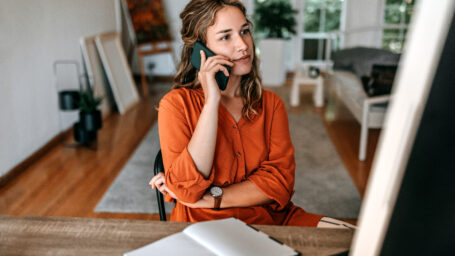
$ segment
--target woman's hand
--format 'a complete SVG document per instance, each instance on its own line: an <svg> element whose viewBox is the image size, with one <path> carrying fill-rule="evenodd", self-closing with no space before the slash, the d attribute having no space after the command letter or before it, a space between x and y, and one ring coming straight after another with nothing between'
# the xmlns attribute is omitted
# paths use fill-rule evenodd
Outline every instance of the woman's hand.
<svg viewBox="0 0 455 256"><path fill-rule="evenodd" d="M184 205L191 208L213 208L214 206L214 200L213 196L211 196L209 192L206 192L201 199L196 202L192 204L191 203L187 203L180 201L179 202Z"/></svg>
<svg viewBox="0 0 455 256"><path fill-rule="evenodd" d="M215 79L215 75L218 71L222 71L226 76L229 76L229 73L227 69L224 65L233 66L234 64L226 57L219 55L213 56L207 59L206 58L205 52L201 50L200 52L201 56L201 63L200 70L198 74L198 78L201 85L203 89L206 100L207 102L209 99L218 100L222 97L221 96L219 88Z"/></svg>
<svg viewBox="0 0 455 256"><path fill-rule="evenodd" d="M178 200L177 196L166 186L165 181L164 173L160 172L151 179L149 183L153 189L157 188L162 194L171 196L173 198L179 201L179 203L191 208L212 208L214 205L214 201L213 197L208 193L210 192L206 192L200 200L193 204L184 202L180 200Z"/></svg>
<svg viewBox="0 0 455 256"><path fill-rule="evenodd" d="M195 203L187 203L182 201L178 199L174 193L166 186L165 182L165 178L163 172L160 172L160 173L154 176L149 183L153 189L157 188L162 194L171 196L173 198L179 201L179 203L191 208L212 208L214 205L214 199L210 194L209 192L206 192L200 200Z"/></svg>
<svg viewBox="0 0 455 256"><path fill-rule="evenodd" d="M166 195L170 195L172 198L177 199L176 195L166 186L165 181L164 173L162 172L161 172L156 175L150 180L149 185L151 185L152 189L153 189L157 188L162 194Z"/></svg>

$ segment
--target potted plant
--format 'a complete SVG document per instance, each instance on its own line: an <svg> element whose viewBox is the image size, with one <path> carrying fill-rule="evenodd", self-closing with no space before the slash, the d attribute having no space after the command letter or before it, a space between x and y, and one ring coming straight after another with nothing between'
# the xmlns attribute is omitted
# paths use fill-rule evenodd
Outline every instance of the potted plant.
<svg viewBox="0 0 455 256"><path fill-rule="evenodd" d="M102 97L94 97L93 92L89 86L85 91L81 85L78 97L78 101L77 105L79 109L79 121L73 125L74 139L81 144L85 145L89 145L97 139L97 132L102 126L102 118L101 111L97 109L102 100Z"/></svg>
<svg viewBox="0 0 455 256"><path fill-rule="evenodd" d="M92 90L89 88L86 90L81 90L79 94L79 99L78 106L80 111L79 115L80 119L80 124L83 129L87 131L96 131L102 127L102 118L101 111L96 108L100 105L103 97L94 97Z"/></svg>
<svg viewBox="0 0 455 256"><path fill-rule="evenodd" d="M289 1L285 0L270 0L266 1L255 1L255 14L254 12L255 28L258 36L262 38L259 43L260 56L261 60L261 67L263 82L266 85L279 86L285 83L285 72L284 55L286 39L288 39L296 32L294 28L296 24L294 16L296 12L292 7Z"/></svg>

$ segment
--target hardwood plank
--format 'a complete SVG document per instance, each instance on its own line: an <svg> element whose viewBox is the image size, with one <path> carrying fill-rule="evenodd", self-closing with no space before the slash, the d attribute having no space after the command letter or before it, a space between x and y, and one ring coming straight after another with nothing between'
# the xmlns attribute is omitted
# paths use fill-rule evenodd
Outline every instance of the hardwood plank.
<svg viewBox="0 0 455 256"><path fill-rule="evenodd" d="M0 188L4 186L13 180L34 163L36 162L52 149L63 141L64 141L67 136L71 133L71 129L66 130L57 135L42 147L30 156L9 171L4 175L0 177Z"/></svg>

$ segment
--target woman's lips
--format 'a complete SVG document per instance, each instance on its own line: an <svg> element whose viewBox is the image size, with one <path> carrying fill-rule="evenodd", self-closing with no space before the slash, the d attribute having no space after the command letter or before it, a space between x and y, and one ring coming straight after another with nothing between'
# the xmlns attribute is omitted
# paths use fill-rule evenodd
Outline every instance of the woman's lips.
<svg viewBox="0 0 455 256"><path fill-rule="evenodd" d="M249 62L250 58L250 55L247 55L238 59L234 60L234 62L242 63L246 63Z"/></svg>

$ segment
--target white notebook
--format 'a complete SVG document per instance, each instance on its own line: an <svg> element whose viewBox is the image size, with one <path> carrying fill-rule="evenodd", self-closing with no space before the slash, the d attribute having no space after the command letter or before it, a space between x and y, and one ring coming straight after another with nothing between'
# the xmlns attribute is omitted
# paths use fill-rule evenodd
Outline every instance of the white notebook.
<svg viewBox="0 0 455 256"><path fill-rule="evenodd" d="M124 254L124 256L172 255L196 255L200 256L207 255L271 255L275 256L282 255L300 255L297 251L281 243L262 232L257 230L243 222L234 218L230 218L221 220L201 222L190 225L181 232L169 236L138 249Z"/></svg>

